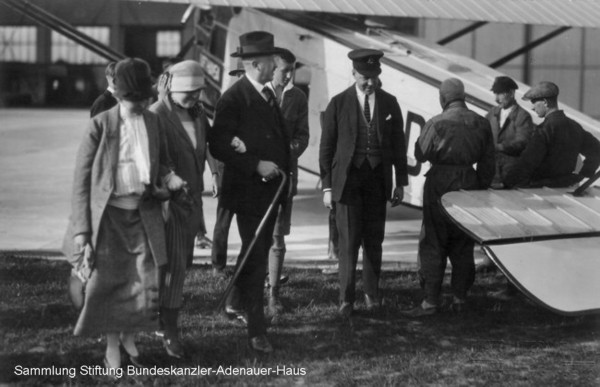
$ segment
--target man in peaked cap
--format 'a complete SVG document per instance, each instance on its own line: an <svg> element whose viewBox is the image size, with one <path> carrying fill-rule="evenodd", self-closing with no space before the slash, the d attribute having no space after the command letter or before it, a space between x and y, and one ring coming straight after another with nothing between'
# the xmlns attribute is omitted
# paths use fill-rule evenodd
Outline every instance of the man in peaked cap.
<svg viewBox="0 0 600 387"><path fill-rule="evenodd" d="M223 94L217 103L213 128L209 132L210 150L213 156L225 164L222 180L221 205L235 213L242 242L242 247L238 261L248 248L261 221L274 197L282 178L281 174L289 172L290 137L285 128L283 118L272 92L265 84L272 80L275 66L273 55L282 51L274 45L273 35L263 31L254 31L239 36L240 45L232 57L240 58L244 64L245 74L227 90ZM242 270L233 287L228 305L238 297L247 315L249 340L250 347L259 352L272 352L273 348L266 336L266 326L263 305L263 291L269 251L276 216L275 212L266 221Z"/></svg>
<svg viewBox="0 0 600 387"><path fill-rule="evenodd" d="M339 235L340 316L348 319L353 311L355 299L355 275L359 247L363 246L363 288L367 310L375 310L381 305L382 297L379 287L383 242L385 230L386 200L390 201L393 207L401 203L403 196L403 186L408 185L406 151L401 110L395 97L379 88L380 61L384 52L368 49L352 50L348 55L353 65L352 74L356 83L332 98L324 114L319 155L324 205L331 210L335 202L337 227Z"/></svg>
<svg viewBox="0 0 600 387"><path fill-rule="evenodd" d="M447 192L463 189L467 190L486 189L490 186L494 175L494 147L490 125L487 120L466 107L464 85L459 79L449 78L441 83L439 97L443 112L427 121L415 145L415 158L421 162L429 161L432 165L426 176L423 197L423 219L419 243L418 259L419 263L419 277L424 293L424 299L419 306L404 313L409 316L418 317L436 313L440 308L441 289L448 257L452 265L452 284L453 298L452 309L459 312L465 310L467 293L474 281L475 269L473 252L474 242L443 213L440 198Z"/></svg>
<svg viewBox="0 0 600 387"><path fill-rule="evenodd" d="M567 187L577 183L585 177L591 177L600 166L600 142L595 137L585 130L575 121L567 117L562 110L558 109L557 99L559 92L558 86L551 82L543 81L530 89L524 96L523 100L530 100L533 105L532 111L545 120L538 127L516 164L510 169L504 180L505 187ZM576 172L577 161L580 153L585 159L580 170Z"/></svg>
<svg viewBox="0 0 600 387"><path fill-rule="evenodd" d="M175 195L171 198L169 205L169 216L165 226L168 262L160 271L160 320L163 331L163 344L169 356L177 358L185 357L184 349L179 338L178 317L182 304L183 287L187 269L193 258L194 238L204 225L202 202L202 194L204 190L203 175L207 160L212 171L216 172L216 163L207 151L207 133L209 125L206 113L201 107L199 99L201 91L205 86L204 72L200 64L192 60L185 60L170 67L166 74L165 91L159 98L149 109L158 115L161 119L169 153L171 157L175 173L185 180L188 195L193 198L193 204L185 203Z"/></svg>
<svg viewBox="0 0 600 387"><path fill-rule="evenodd" d="M505 76L499 76L494 81L491 90L495 95L497 106L491 108L486 116L491 125L492 132L495 146L496 166L496 172L492 186L495 187L501 187L501 183L507 172L516 161L521 153L525 148L530 138L533 131L533 123L530 114L517 104L515 97L515 90L519 88L515 81L509 77Z"/></svg>

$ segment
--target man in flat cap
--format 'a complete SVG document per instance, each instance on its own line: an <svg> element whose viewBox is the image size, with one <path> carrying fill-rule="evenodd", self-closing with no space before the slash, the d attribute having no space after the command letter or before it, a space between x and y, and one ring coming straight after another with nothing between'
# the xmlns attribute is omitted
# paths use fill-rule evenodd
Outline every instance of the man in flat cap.
<svg viewBox="0 0 600 387"><path fill-rule="evenodd" d="M495 148L496 172L492 184L492 188L503 188L502 182L507 172L516 161L530 139L534 128L531 115L515 101L515 91L518 87L517 83L511 78L507 76L500 76L495 78L491 90L495 95L495 100L498 105L491 108L486 116L491 125ZM486 256L481 264L476 265L478 271L494 266L491 260ZM501 298L509 295L502 291L495 295Z"/></svg>
<svg viewBox="0 0 600 387"><path fill-rule="evenodd" d="M409 316L416 317L433 314L439 311L441 304L440 295L448 257L452 266L452 278L451 283L453 295L452 309L458 312L465 310L467 293L474 281L475 271L473 251L474 242L443 213L440 199L445 193L462 189L469 190L486 189L490 186L495 172L494 155L494 146L490 124L487 120L466 107L464 85L458 78L448 78L440 86L439 99L443 112L429 120L423 128L415 146L415 156L418 161L432 163L426 175L423 198L423 220L419 243L419 278L424 291L424 299L420 305L404 313Z"/></svg>
<svg viewBox="0 0 600 387"><path fill-rule="evenodd" d="M532 101L534 113L545 120L536 129L531 139L517 162L509 171L504 180L505 187L567 187L577 183L585 177L591 177L595 172L600 164L600 142L595 137L585 130L575 121L567 117L562 110L558 109L557 99L559 92L558 86L552 82L542 81L532 88L524 95L523 99ZM581 153L585 159L580 170L575 172L578 158Z"/></svg>
<svg viewBox="0 0 600 387"><path fill-rule="evenodd" d="M281 175L289 173L290 138L285 128L284 121L271 90L265 84L271 80L276 66L273 55L282 51L274 46L273 34L262 31L254 31L239 36L240 45L232 57L241 58L246 73L223 94L217 103L213 128L209 132L209 143L211 154L225 164L222 180L221 205L236 214L242 246L238 262L247 250L281 182ZM276 215L275 211L266 221L231 292L231 300L239 297L242 306L247 314L249 343L254 350L267 353L274 350L266 335L266 325L263 307L263 293L269 251L271 244Z"/></svg>
<svg viewBox="0 0 600 387"><path fill-rule="evenodd" d="M290 188L287 192L287 199L279 208L273 236L273 242L269 256L269 289L268 308L271 315L276 316L283 308L279 299L279 289L282 269L286 248L284 236L290 234L291 226L293 196L297 194L298 174L298 159L308 146L309 135L308 116L308 100L303 91L292 83L296 60L295 54L286 49L282 49L282 52L275 55L276 68L273 77L273 81L266 83L272 90L275 96L291 139L290 148Z"/></svg>
<svg viewBox="0 0 600 387"><path fill-rule="evenodd" d="M515 81L509 77L505 76L499 76L494 81L491 90L495 95L497 106L491 108L486 117L490 122L494 140L496 161L496 174L493 181L492 186L496 188L501 188L503 178L506 176L507 171L516 161L521 153L525 148L530 138L533 131L533 124L531 116L527 111L517 104L515 97L515 90L519 88Z"/></svg>
<svg viewBox="0 0 600 387"><path fill-rule="evenodd" d="M381 70L380 59L383 55L382 51L367 49L356 49L347 54L353 64L352 74L356 82L343 92L333 97L324 114L319 156L324 205L329 209L335 202L337 227L339 234L340 315L346 319L352 314L355 298L355 276L359 247L363 247L363 288L367 310L377 309L381 304L381 293L379 285L386 213L386 199L395 207L402 202L404 193L403 186L408 184L405 140L403 130L403 120L399 104L394 96L378 88Z"/></svg>

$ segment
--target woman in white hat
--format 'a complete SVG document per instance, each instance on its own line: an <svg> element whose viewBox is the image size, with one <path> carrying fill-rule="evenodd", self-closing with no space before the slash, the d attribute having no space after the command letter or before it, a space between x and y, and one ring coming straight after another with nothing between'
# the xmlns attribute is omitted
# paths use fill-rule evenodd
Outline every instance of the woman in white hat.
<svg viewBox="0 0 600 387"><path fill-rule="evenodd" d="M206 135L209 125L206 113L200 105L200 95L205 85L203 70L198 62L191 60L186 60L172 66L168 71L165 84L166 92L149 109L160 116L167 141L169 153L176 173L186 182L185 192L174 196L169 203L168 219L166 225L166 232L168 263L161 272L160 311L160 320L163 331L163 343L168 355L179 359L185 356L183 347L179 339L177 319L182 305L182 295L186 269L192 262L194 246L194 239L203 222L202 193L204 189L203 176L206 160L213 173L213 193L216 188L215 180L217 168L214 160L208 152Z"/></svg>

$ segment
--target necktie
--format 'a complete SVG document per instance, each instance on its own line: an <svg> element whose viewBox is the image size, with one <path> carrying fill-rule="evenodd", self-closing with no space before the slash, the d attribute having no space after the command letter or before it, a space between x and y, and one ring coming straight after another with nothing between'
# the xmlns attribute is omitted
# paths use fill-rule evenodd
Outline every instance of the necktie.
<svg viewBox="0 0 600 387"><path fill-rule="evenodd" d="M370 110L369 99L369 95L366 95L365 93L364 111L364 115L367 122L368 123L370 123L371 119Z"/></svg>
<svg viewBox="0 0 600 387"><path fill-rule="evenodd" d="M263 93L267 98L267 103L272 107L274 107L276 103L275 96L273 92L269 87L265 86L263 89Z"/></svg>

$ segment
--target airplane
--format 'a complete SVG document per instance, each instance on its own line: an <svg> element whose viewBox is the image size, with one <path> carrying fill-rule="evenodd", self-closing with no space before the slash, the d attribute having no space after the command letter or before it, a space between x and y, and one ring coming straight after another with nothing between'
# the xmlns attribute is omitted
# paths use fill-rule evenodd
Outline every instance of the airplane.
<svg viewBox="0 0 600 387"><path fill-rule="evenodd" d="M599 27L600 5L591 0L578 0L577 5L556 0L545 0L544 6L553 8L548 12L538 13L542 0L516 0L505 3L488 0L439 0L434 3L411 0L347 0L343 2L281 0L277 2L246 0L142 0L147 1L190 4L189 12L197 12L197 29L196 44L200 46L199 60L206 72L209 86L206 91L205 103L210 108L223 90L236 80L227 73L236 68L237 63L229 54L236 51L239 36L247 31L264 30L273 33L276 45L290 49L299 59L293 82L307 93L309 104L310 143L299 162L301 169L318 176L318 154L321 116L331 98L352 84L351 64L346 55L353 48L374 48L383 51L381 82L385 90L396 96L403 113L409 170L409 185L405 188L404 205L422 207L423 178L430 165L418 162L413 156L415 143L426 121L442 111L438 99L438 87L445 78L454 77L461 79L465 85L469 108L483 115L496 103L490 89L494 78L504 74L474 60L457 54L439 45L374 25L368 28L350 16L355 15L424 17L485 22L506 22L554 25L563 28L574 26ZM483 237L470 228L470 224L485 224L485 213L477 213L470 204L475 194L482 195L485 199L477 199L488 205L497 193L485 191L476 194L460 192L444 197L449 215L483 246L484 250L516 286L546 307L563 314L580 314L600 311L600 306L593 300L587 303L577 302L570 298L555 304L559 291L572 287L580 277L579 288L598 290L594 284L597 276L569 277L570 282L560 282L559 290L549 291L550 285L529 281L533 275L526 259L515 262L511 258L526 244L527 258L544 256L566 237L572 237L572 231L557 227L547 229L541 241L531 237L532 231L523 226L514 228L519 232L500 248L497 239L507 242L503 237ZM536 261L535 268L543 267L545 273L564 274L564 261L573 255L590 265L586 273L596 273L599 262L593 255L599 240L593 230L577 234L572 254L566 256L562 248L547 261ZM531 206L547 193L534 190L503 191L503 205L513 202L526 214L532 213ZM560 102L560 108L600 140L600 122ZM565 208L548 204L551 209L537 215L543 219L564 215ZM515 98L520 99L530 87L519 82ZM599 198L598 188L591 188L591 204ZM596 292L577 295L588 301ZM553 196L570 194L551 192ZM537 229L540 225L533 224L530 228ZM468 28L456 34L470 32ZM503 211L497 204L495 210Z"/></svg>
<svg viewBox="0 0 600 387"><path fill-rule="evenodd" d="M461 79L465 85L468 107L483 115L496 103L490 89L494 78L503 74L474 60L457 54L441 46L426 42L422 39L375 27L365 32L358 32L362 26L334 14L338 12L351 15L366 14L389 16L393 11L395 16L439 17L457 19L468 17L472 20L497 21L561 25L568 23L577 24L574 18L561 17L544 19L536 12L513 14L519 5L530 7L531 1L511 2L512 12L506 15L500 8L493 15L489 13L476 14L477 6L468 13L463 12L473 1L444 0L440 2L443 9L426 8L417 1L355 0L343 3L323 2L306 2L301 5L295 1L266 2L246 0L166 0L171 3L188 3L199 10L198 24L204 36L195 43L202 45L198 59L206 71L212 91L207 100L213 100L236 80L227 73L237 67L237 61L228 54L236 51L239 35L252 30L265 30L274 34L276 45L290 49L298 58L298 66L293 83L308 93L310 138L308 147L298 162L301 169L318 176L318 154L321 116L331 98L352 84L351 64L346 55L353 48L374 48L383 51L381 82L384 89L396 97L402 109L407 149L409 184L405 189L404 204L422 208L422 191L425 174L429 168L428 164L422 164L414 158L414 145L426 120L441 112L438 97L438 87L445 78L454 77ZM561 103L559 107L600 140L600 122ZM520 99L529 87L521 82L515 98ZM584 0L585 4L600 13L600 7ZM533 115L534 122L539 123L539 118ZM315 15L307 11L322 12ZM590 21L595 27L598 22ZM143 0L153 2L163 0Z"/></svg>
<svg viewBox="0 0 600 387"><path fill-rule="evenodd" d="M240 33L255 30L267 30L274 34L277 45L288 48L296 54L300 64L293 82L304 89L309 96L310 144L299 162L303 170L317 174L321 115L332 97L352 84L351 65L346 55L351 49L365 47L379 49L385 53L380 78L385 90L395 95L403 111L409 168L409 185L405 189L404 204L422 208L422 193L425 172L430 168L414 159L414 145L426 121L441 111L438 100L438 87L445 78L454 77L461 79L465 85L468 107L483 115L496 103L489 89L495 77L503 74L474 60L456 54L438 45L379 28L370 28L366 34L338 18L306 13L310 9L323 12L329 3L281 1L267 7L264 2L208 0L190 0L191 4L200 6L200 25L208 32L199 59L207 71L213 85L221 90L236 80L226 74L238 64L228 55L236 50ZM597 277L600 261L596 256L600 241L600 189L594 187L586 197L576 198L563 190L523 190L452 192L442 198L449 216L482 246L483 250L517 288L538 304L561 314L574 315L600 312L600 282ZM359 13L392 5L388 0L364 1L337 3L337 9L347 13ZM560 108L600 140L600 122L593 119L561 103ZM538 12L519 13L522 22L539 23L541 19ZM530 87L520 83L515 97L519 100ZM497 225L490 221L490 211L496 211L495 216L503 220ZM399 1L396 6L409 5L419 8L417 1ZM509 222L514 233L507 237L503 222ZM493 236L481 236L476 231L491 229ZM468 1L445 1L447 5L462 3L463 9ZM498 10L495 18L512 17ZM526 223L530 227L518 227L511 223ZM238 9L218 7L223 5L243 7ZM578 227L560 227L571 222ZM458 18L461 12L455 12L451 17ZM252 2L262 9L250 8ZM540 119L533 114L534 122L539 123ZM552 23L564 23L565 18ZM485 21L492 20L487 13Z"/></svg>

